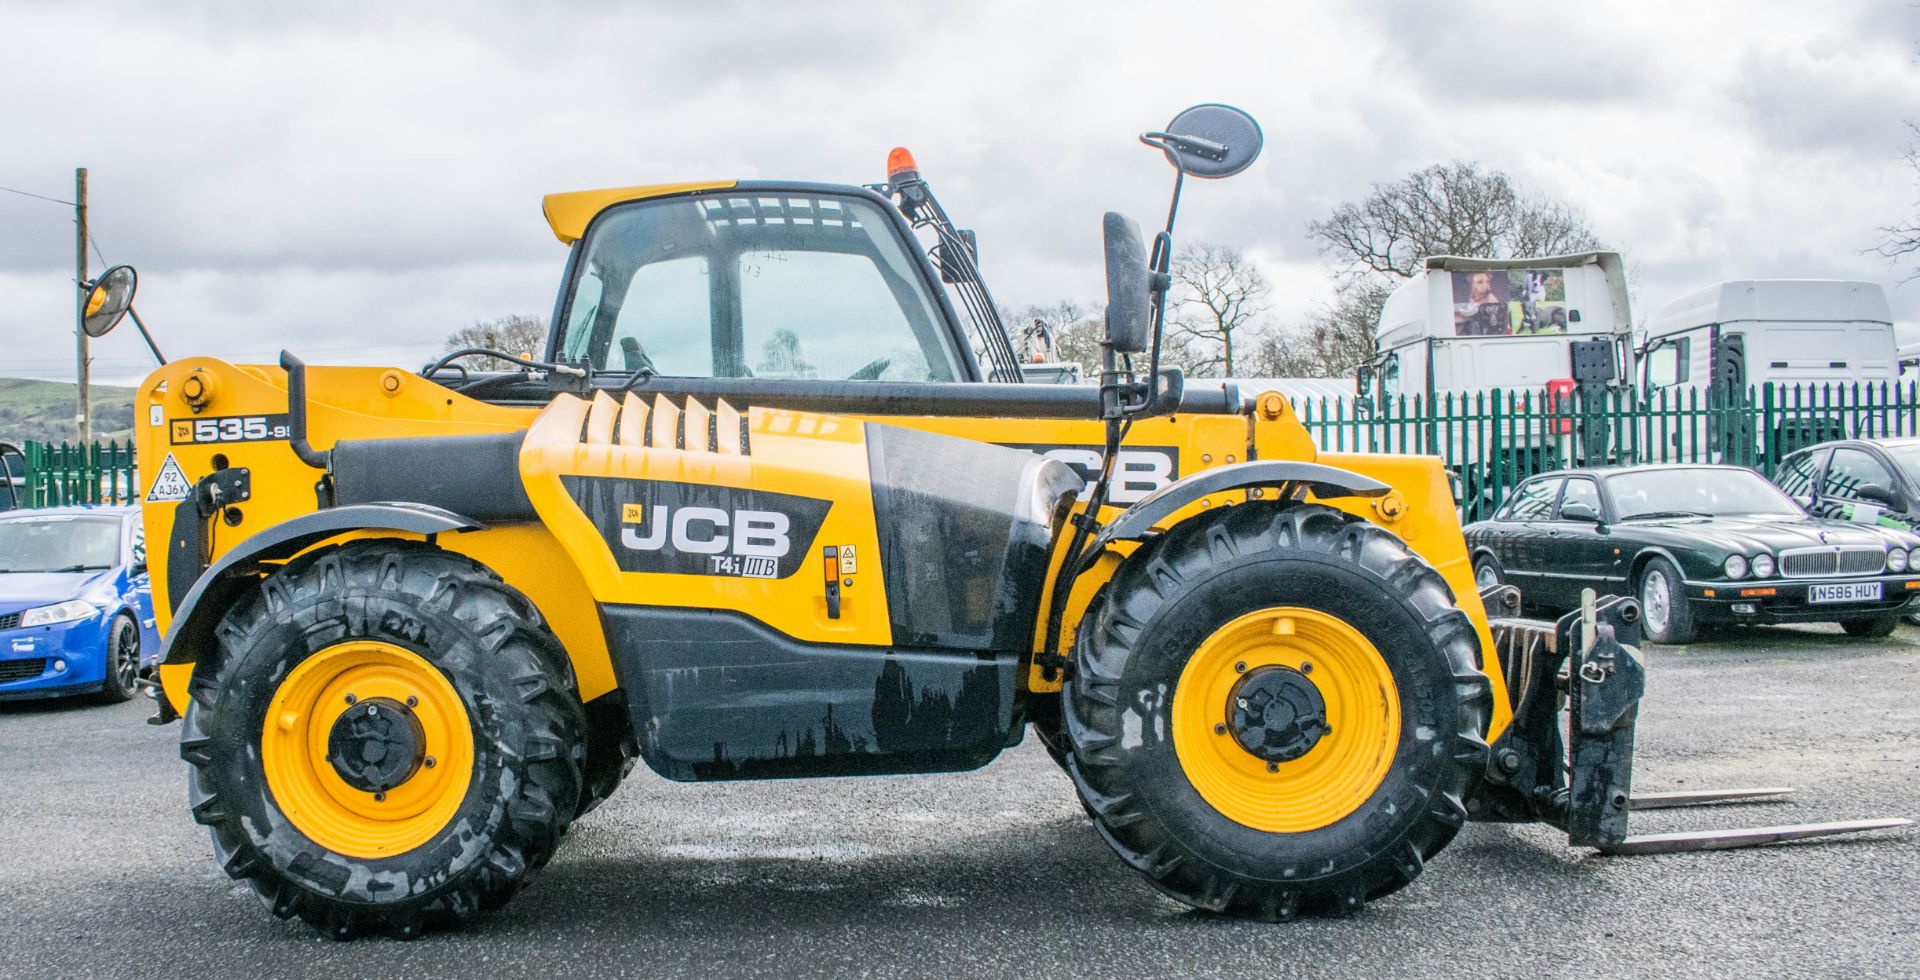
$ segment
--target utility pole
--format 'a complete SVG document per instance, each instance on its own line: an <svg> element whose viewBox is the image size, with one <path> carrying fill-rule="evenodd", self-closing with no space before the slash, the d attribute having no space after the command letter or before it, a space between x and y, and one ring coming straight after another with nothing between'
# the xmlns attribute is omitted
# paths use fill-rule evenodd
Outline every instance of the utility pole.
<svg viewBox="0 0 1920 980"><path fill-rule="evenodd" d="M88 234L87 195L88 173L86 168L76 168L76 320L75 325L77 368L77 397L78 413L76 419L80 444L82 453L89 452L92 443L90 402L88 337L84 329L84 323L89 292L85 287L88 277Z"/></svg>

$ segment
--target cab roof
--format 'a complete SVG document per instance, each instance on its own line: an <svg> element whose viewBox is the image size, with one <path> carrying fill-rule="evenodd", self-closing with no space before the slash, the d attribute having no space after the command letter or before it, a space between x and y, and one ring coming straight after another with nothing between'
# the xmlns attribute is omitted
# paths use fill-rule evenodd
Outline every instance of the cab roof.
<svg viewBox="0 0 1920 980"><path fill-rule="evenodd" d="M732 180L673 183L556 193L543 197L542 210L559 242L570 246L581 237L590 221L601 211L616 204L705 190L733 188L739 183Z"/></svg>

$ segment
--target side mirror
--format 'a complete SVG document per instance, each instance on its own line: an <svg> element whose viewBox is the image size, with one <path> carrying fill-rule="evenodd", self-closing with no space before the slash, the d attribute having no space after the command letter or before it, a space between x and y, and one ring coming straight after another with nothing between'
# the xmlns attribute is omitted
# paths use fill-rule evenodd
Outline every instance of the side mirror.
<svg viewBox="0 0 1920 980"><path fill-rule="evenodd" d="M1263 146L1263 133L1251 115L1235 107L1214 103L1194 106L1178 114L1161 133L1147 134L1164 152L1169 162L1184 174L1207 179L1223 178L1240 173L1257 159Z"/></svg>
<svg viewBox="0 0 1920 980"><path fill-rule="evenodd" d="M85 306L82 321L82 329L87 336L97 338L105 335L114 328L131 307L137 286L137 276L132 266L118 265L108 269L93 282Z"/></svg>
<svg viewBox="0 0 1920 980"><path fill-rule="evenodd" d="M1591 504L1581 501L1568 501L1561 504L1560 515L1563 520L1596 523L1600 523L1601 517Z"/></svg>
<svg viewBox="0 0 1920 980"><path fill-rule="evenodd" d="M1898 510L1902 509L1904 503L1894 491L1887 487L1876 484L1863 484L1855 489L1854 496L1858 499L1879 504L1889 509Z"/></svg>
<svg viewBox="0 0 1920 980"><path fill-rule="evenodd" d="M1116 353L1135 354L1147 351L1150 344L1150 279L1140 229L1136 222L1116 212L1107 212L1103 219L1103 230L1107 291L1105 322L1107 341Z"/></svg>
<svg viewBox="0 0 1920 980"><path fill-rule="evenodd" d="M1356 368L1355 383L1355 389L1357 397L1367 397L1371 392L1375 378L1374 370L1372 365L1363 363Z"/></svg>

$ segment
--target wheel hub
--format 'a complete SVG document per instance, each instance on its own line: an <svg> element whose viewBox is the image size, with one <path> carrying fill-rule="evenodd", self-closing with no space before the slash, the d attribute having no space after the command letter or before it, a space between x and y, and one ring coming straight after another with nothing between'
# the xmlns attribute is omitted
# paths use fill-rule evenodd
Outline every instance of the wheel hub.
<svg viewBox="0 0 1920 980"><path fill-rule="evenodd" d="M1285 666L1263 666L1248 673L1233 687L1228 704L1228 730L1245 751L1269 763L1291 762L1304 756L1332 729L1328 724L1326 702L1315 684L1301 671Z"/></svg>
<svg viewBox="0 0 1920 980"><path fill-rule="evenodd" d="M329 734L327 759L341 779L354 788L368 793L382 793L405 782L419 770L425 758L426 736L422 725L409 706L390 698L378 697L357 702L337 718Z"/></svg>

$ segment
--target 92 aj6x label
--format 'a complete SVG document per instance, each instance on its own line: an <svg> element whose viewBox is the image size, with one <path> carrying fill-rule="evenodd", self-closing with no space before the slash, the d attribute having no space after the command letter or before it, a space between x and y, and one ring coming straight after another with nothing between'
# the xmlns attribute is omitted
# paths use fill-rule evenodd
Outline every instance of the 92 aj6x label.
<svg viewBox="0 0 1920 980"><path fill-rule="evenodd" d="M172 420L169 425L170 442L174 445L185 445L219 443L223 444L287 440L291 434L287 413L279 414L217 417Z"/></svg>
<svg viewBox="0 0 1920 980"><path fill-rule="evenodd" d="M563 486L600 532L622 571L783 579L798 570L809 555L832 501L765 491L669 481L575 476L562 476Z"/></svg>

